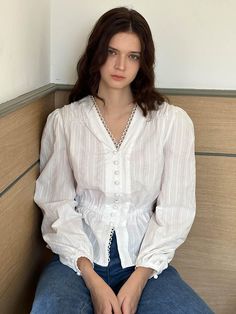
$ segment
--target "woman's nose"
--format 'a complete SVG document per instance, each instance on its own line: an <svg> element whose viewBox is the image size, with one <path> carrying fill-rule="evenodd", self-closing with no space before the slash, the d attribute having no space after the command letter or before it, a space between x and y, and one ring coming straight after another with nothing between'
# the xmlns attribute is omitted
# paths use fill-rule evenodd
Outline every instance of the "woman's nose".
<svg viewBox="0 0 236 314"><path fill-rule="evenodd" d="M123 71L125 70L125 65L126 67L125 62L125 56L117 56L115 66L116 69Z"/></svg>

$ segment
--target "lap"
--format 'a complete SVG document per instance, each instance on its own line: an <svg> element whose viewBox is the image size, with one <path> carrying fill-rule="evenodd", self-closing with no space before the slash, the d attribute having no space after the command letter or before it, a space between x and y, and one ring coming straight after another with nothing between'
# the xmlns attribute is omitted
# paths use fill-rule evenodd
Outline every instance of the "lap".
<svg viewBox="0 0 236 314"><path fill-rule="evenodd" d="M181 278L176 270L170 265L166 270L163 271L157 279L149 279L144 289L139 303L138 308L137 314L141 314L145 313L152 314L160 313L171 314L211 314L213 313L209 308L205 302L196 294L194 290L185 283Z"/></svg>
<svg viewBox="0 0 236 314"><path fill-rule="evenodd" d="M72 269L62 264L59 260L56 254L53 259L44 270L40 278L37 288L35 298L32 309L31 314L77 314L81 313L86 314L93 314L93 308L89 291L86 286L82 277L77 275ZM141 314L145 313L152 314L162 313L169 314L211 314L213 313L206 304L181 278L176 270L171 265L163 271L157 279L149 279L143 291L138 307L137 314Z"/></svg>

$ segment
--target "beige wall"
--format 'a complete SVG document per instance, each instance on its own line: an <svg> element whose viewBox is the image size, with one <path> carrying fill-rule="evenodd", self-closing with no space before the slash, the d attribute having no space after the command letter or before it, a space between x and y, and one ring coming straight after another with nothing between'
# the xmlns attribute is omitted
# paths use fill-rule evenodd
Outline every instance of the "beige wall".
<svg viewBox="0 0 236 314"><path fill-rule="evenodd" d="M93 24L102 13L113 7L124 5L136 9L145 16L151 27L157 49L157 62L156 69L158 86L164 88L186 88L209 89L236 89L236 21L235 17L236 7L236 1L232 0L223 1L206 0L202 1L190 0L180 0L176 1L170 0L132 0L107 0L99 1L99 5L94 5L94 1L60 0L52 0L51 30L52 34L51 67L51 79L53 83L74 83L75 77L75 68L78 58L84 47L87 36Z"/></svg>
<svg viewBox="0 0 236 314"><path fill-rule="evenodd" d="M28 92L47 84L50 82L50 1L46 0L37 1L35 0L1 0L0 5L0 91L0 104Z"/></svg>
<svg viewBox="0 0 236 314"><path fill-rule="evenodd" d="M163 88L231 89L236 89L236 60L235 56L236 48L236 20L234 16L236 9L236 4L235 0L219 1L207 0L203 1L187 0L172 1L150 0L145 1L141 0L130 1L120 0L104 0L99 2L99 6L95 5L93 1L61 0L44 0L40 1L32 0L1 0L0 5L0 104L49 83L60 83L73 84L75 80L75 69L78 58L84 47L89 32L96 19L105 11L113 7L124 5L135 8L145 16L151 27L157 48L157 63L156 67L157 79L156 85Z"/></svg>

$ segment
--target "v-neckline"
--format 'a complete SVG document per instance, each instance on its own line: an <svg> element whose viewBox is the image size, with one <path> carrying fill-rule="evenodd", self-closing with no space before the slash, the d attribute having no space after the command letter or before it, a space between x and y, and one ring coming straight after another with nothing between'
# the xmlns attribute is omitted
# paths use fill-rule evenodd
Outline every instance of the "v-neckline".
<svg viewBox="0 0 236 314"><path fill-rule="evenodd" d="M121 137L118 142L117 142L109 128L103 116L102 115L100 110L96 103L96 102L93 96L90 96L91 99L94 107L97 114L98 119L102 125L105 130L105 131L111 140L117 151L119 150L126 137L127 134L136 112L137 110L137 103L135 106L132 110L130 114L124 129L123 130Z"/></svg>
<svg viewBox="0 0 236 314"><path fill-rule="evenodd" d="M101 120L102 119L98 119L98 114L94 106L90 95L88 95L81 104L82 110L81 112L82 114L84 124L93 134L98 140L106 146L109 150L117 152L117 150L111 138L105 128ZM132 147L135 142L140 135L140 133L144 131L147 124L147 119L143 115L141 108L137 106L134 116L127 131L126 135L120 147L118 152L122 151Z"/></svg>

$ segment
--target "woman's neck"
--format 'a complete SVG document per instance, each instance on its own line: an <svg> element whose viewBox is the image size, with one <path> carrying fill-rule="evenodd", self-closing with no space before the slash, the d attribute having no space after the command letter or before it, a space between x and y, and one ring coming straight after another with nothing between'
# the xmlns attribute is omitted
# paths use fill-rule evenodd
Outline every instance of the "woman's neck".
<svg viewBox="0 0 236 314"><path fill-rule="evenodd" d="M122 90L117 89L109 90L105 90L101 88L99 88L98 92L98 96L105 100L105 107L104 104L101 100L97 98L96 101L97 105L98 105L100 110L107 115L117 115L125 113L131 111L134 105L133 102L133 97L130 89Z"/></svg>

